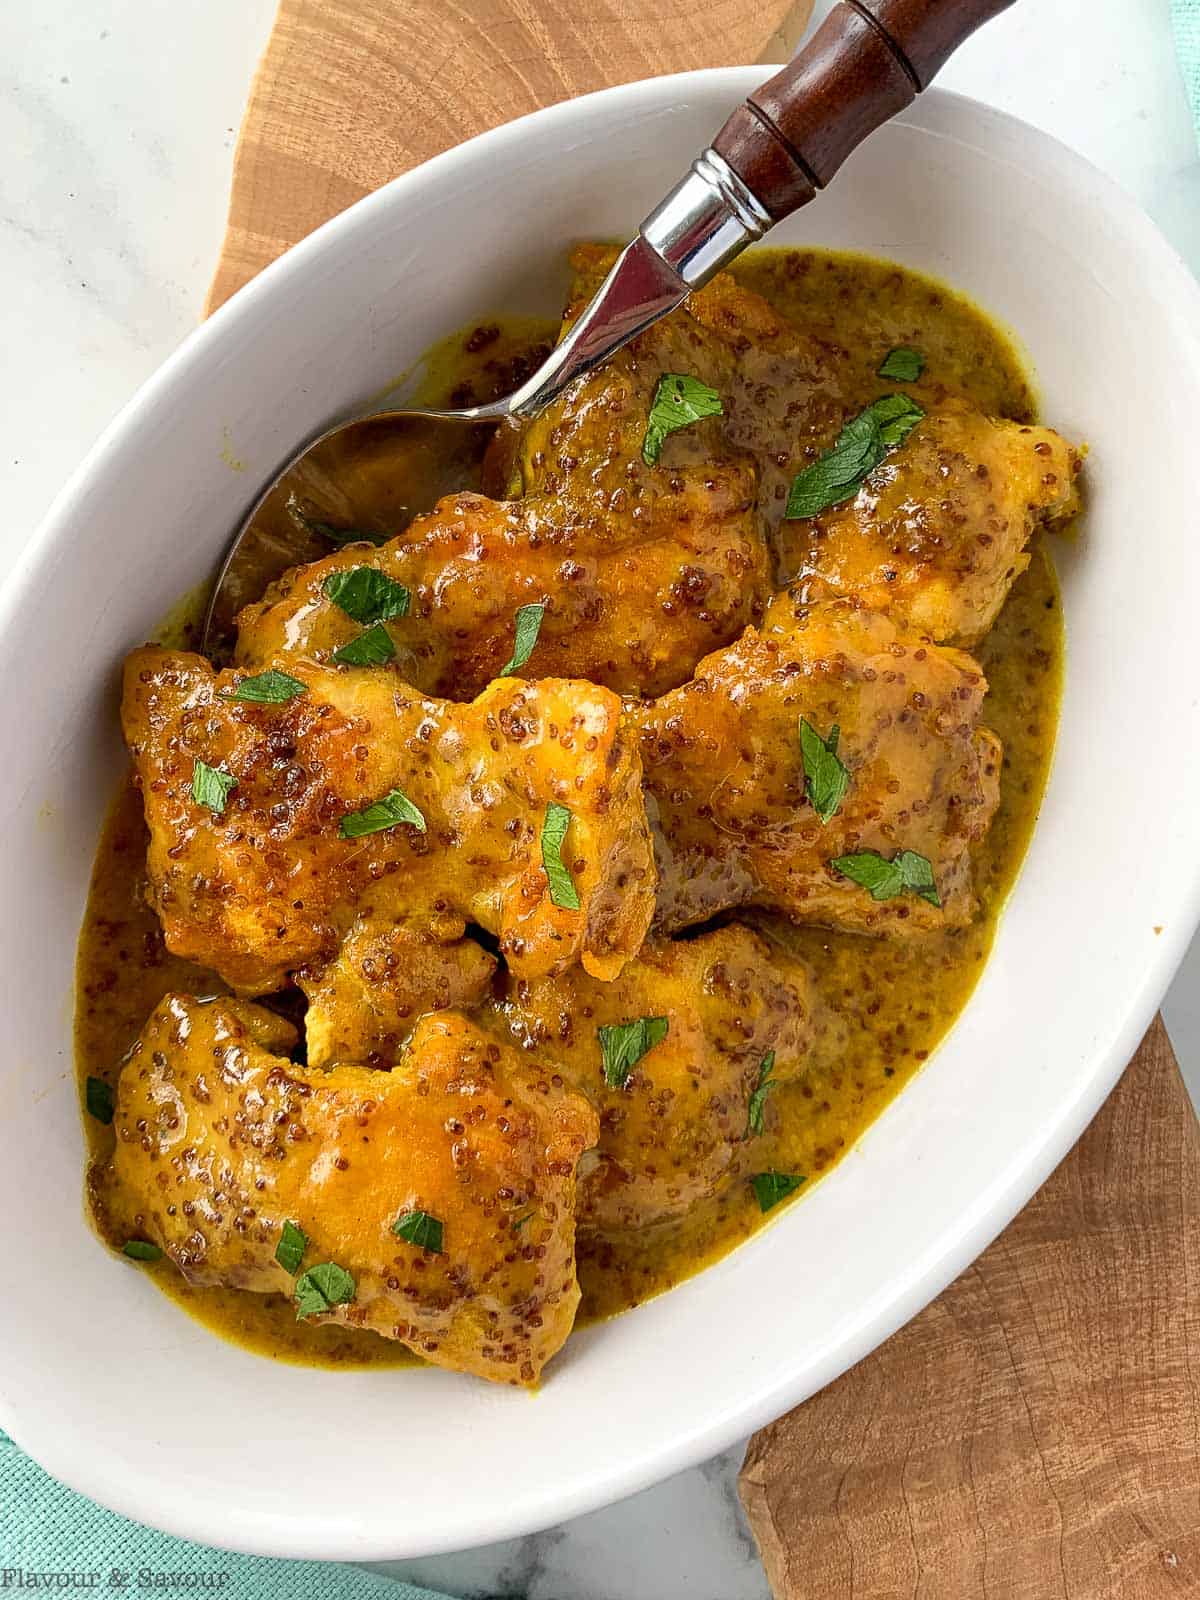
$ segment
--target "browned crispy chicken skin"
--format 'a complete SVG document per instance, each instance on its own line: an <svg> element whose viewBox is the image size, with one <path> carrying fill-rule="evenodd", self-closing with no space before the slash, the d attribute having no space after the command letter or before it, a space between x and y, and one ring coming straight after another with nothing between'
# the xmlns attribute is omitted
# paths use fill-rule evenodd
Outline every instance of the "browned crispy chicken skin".
<svg viewBox="0 0 1200 1600"><path fill-rule="evenodd" d="M1028 543L1036 525L1066 519L1077 509L1076 479L1082 458L1052 429L992 419L963 403L949 402L920 422L902 446L886 458L852 499L811 519L782 521L778 534L783 578L820 576L841 593L856 595L902 624L937 641L973 646L990 630L1015 579L1029 566Z"/></svg>
<svg viewBox="0 0 1200 1600"><path fill-rule="evenodd" d="M754 1159L758 1132L772 1130L777 1113L768 1093L752 1128L749 1108L771 1052L770 1079L774 1085L793 1081L805 1070L815 1031L808 969L745 928L732 925L686 941L648 941L637 960L613 983L596 982L577 969L558 978L529 981L508 979L496 1011L508 1034L547 1071L557 1071L600 1110L599 1151L580 1168L579 1227L617 1233L678 1219L746 1173ZM667 1019L667 1034L634 1065L622 1084L606 1083L599 1030L646 1017Z"/></svg>
<svg viewBox="0 0 1200 1600"><path fill-rule="evenodd" d="M596 1115L585 1100L454 1011L425 1017L390 1073L344 1065L321 1071L293 1065L281 1053L295 1041L291 1025L249 1003L171 995L158 1006L124 1067L118 1084L113 1161L92 1175L97 1207L112 1236L125 1229L158 1245L192 1284L292 1295L297 1278L275 1259L286 1221L308 1239L298 1271L333 1262L353 1280L353 1297L316 1313L314 1319L367 1329L405 1344L430 1362L501 1382L531 1385L570 1332L579 1298L574 1261L575 1167L583 1150L596 1141ZM398 1220L422 1212L441 1225L435 1249L408 1242L394 1231Z"/></svg>
<svg viewBox="0 0 1200 1600"><path fill-rule="evenodd" d="M656 494L640 497L631 483L609 508L565 491L504 503L466 492L447 497L399 538L378 548L356 545L288 573L239 615L236 660L252 670L290 653L322 662L362 630L324 591L330 577L365 565L410 590L408 614L385 621L400 676L423 691L465 700L482 691L513 655L515 611L527 603L546 606L529 670L534 675L584 678L622 693L657 694L684 681L701 655L733 638L760 613L768 587L766 548L756 528L754 467L748 462L661 470ZM578 477L586 482L596 468L598 423L592 422L593 443L576 439Z"/></svg>
<svg viewBox="0 0 1200 1600"><path fill-rule="evenodd" d="M693 682L638 711L647 788L656 822L661 881L657 924L669 932L739 905L776 909L794 920L865 933L899 933L968 923L976 911L968 849L986 833L998 801L1000 750L996 737L979 723L987 683L973 658L901 632L890 619L851 598L823 598L808 602L800 586L775 598L761 628L702 663ZM930 861L941 906L909 893L882 902L830 866L834 859L862 851L919 853ZM850 786L840 807L824 826L807 798L798 724L803 717L823 739L840 727L839 757L850 771Z"/></svg>
<svg viewBox="0 0 1200 1600"><path fill-rule="evenodd" d="M283 705L254 705L227 698L243 675L214 669L200 656L150 647L132 653L126 665L123 723L142 791L150 839L148 859L152 898L171 950L214 970L242 993L278 989L290 972L329 961L357 915L396 920L420 904L474 922L497 936L502 953L518 973L541 975L580 962L600 976L612 976L638 950L652 914L655 878L636 741L623 727L620 702L606 690L581 682L498 680L469 706L422 698L389 672L285 663L307 691ZM571 811L561 856L572 877L580 910L555 905L541 853L542 828L550 802ZM341 837L342 821L399 790L422 814L425 830L405 822L356 838ZM236 779L220 815L197 801L192 789L197 760Z"/></svg>

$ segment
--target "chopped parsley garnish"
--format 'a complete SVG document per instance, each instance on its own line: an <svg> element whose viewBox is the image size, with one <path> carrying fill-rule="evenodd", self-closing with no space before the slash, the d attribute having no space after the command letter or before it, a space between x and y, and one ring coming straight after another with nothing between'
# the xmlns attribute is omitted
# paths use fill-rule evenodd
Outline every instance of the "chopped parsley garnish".
<svg viewBox="0 0 1200 1600"><path fill-rule="evenodd" d="M785 515L788 520L807 518L854 497L868 476L893 449L900 445L926 413L905 395L888 395L876 401L845 426L833 447L794 478L789 495Z"/></svg>
<svg viewBox="0 0 1200 1600"><path fill-rule="evenodd" d="M826 825L838 810L849 787L850 777L848 770L837 756L840 728L835 724L825 739L806 719L800 718L799 731L806 793L821 823Z"/></svg>
<svg viewBox="0 0 1200 1600"><path fill-rule="evenodd" d="M347 814L341 819L339 831L343 839L353 839L385 830L407 823L421 833L426 831L426 821L420 809L399 789L393 789L385 796L364 809Z"/></svg>
<svg viewBox="0 0 1200 1600"><path fill-rule="evenodd" d="M262 673L242 678L233 690L223 689L218 691L218 696L224 699L249 703L274 704L285 703L308 692L306 684L287 673L274 669L268 669Z"/></svg>
<svg viewBox="0 0 1200 1600"><path fill-rule="evenodd" d="M907 383L916 382L924 372L925 360L921 352L908 347L898 347L891 350L885 358L878 370L878 376L890 380Z"/></svg>
<svg viewBox="0 0 1200 1600"><path fill-rule="evenodd" d="M298 1270L309 1241L307 1237L297 1224L289 1220L285 1220L275 1252L275 1260L288 1273L294 1275Z"/></svg>
<svg viewBox="0 0 1200 1600"><path fill-rule="evenodd" d="M355 1296L355 1279L337 1263L327 1262L313 1266L295 1281L294 1294L298 1320L329 1311L338 1305L349 1303Z"/></svg>
<svg viewBox="0 0 1200 1600"><path fill-rule="evenodd" d="M157 1245L147 1241L135 1239L127 1240L123 1248L123 1255L136 1261L153 1262L161 1260L163 1252Z"/></svg>
<svg viewBox="0 0 1200 1600"><path fill-rule="evenodd" d="M114 1116L114 1099L112 1087L105 1081L94 1076L90 1076L86 1079L85 1090L85 1103L87 1111L94 1119L103 1124L111 1124Z"/></svg>
<svg viewBox="0 0 1200 1600"><path fill-rule="evenodd" d="M704 418L723 414L723 405L718 391L691 376L665 373L659 379L651 407L642 447L643 460L649 467L658 463L665 436Z"/></svg>
<svg viewBox="0 0 1200 1600"><path fill-rule="evenodd" d="M752 1176L750 1181L762 1213L767 1213L801 1186L806 1180L805 1176L769 1171Z"/></svg>
<svg viewBox="0 0 1200 1600"><path fill-rule="evenodd" d="M603 1076L607 1086L611 1088L623 1088L636 1064L652 1049L665 1039L669 1030L669 1019L665 1017L642 1017L633 1021L599 1027L597 1032L601 1048Z"/></svg>
<svg viewBox="0 0 1200 1600"><path fill-rule="evenodd" d="M392 660L395 654L394 644L383 623L377 623L332 653L332 659L338 664L363 667L382 665Z"/></svg>
<svg viewBox="0 0 1200 1600"><path fill-rule="evenodd" d="M829 864L839 873L870 892L875 901L887 901L905 892L916 894L938 908L941 904L931 864L927 858L911 850L900 851L891 861L874 851L865 851L836 858Z"/></svg>
<svg viewBox="0 0 1200 1600"><path fill-rule="evenodd" d="M197 758L194 763L191 791L193 799L198 805L205 806L218 816L224 811L229 793L237 786L237 779L222 769L211 767Z"/></svg>
<svg viewBox="0 0 1200 1600"><path fill-rule="evenodd" d="M541 832L541 850L543 866L548 877L551 901L556 907L578 911L581 905L577 889L570 872L562 858L562 846L573 816L568 807L552 801L547 806Z"/></svg>
<svg viewBox="0 0 1200 1600"><path fill-rule="evenodd" d="M752 1134L759 1135L763 1133L765 1106L767 1097L774 1085L771 1079L775 1064L775 1050L769 1050L762 1059L755 1088L750 1097L748 1105L747 1135Z"/></svg>
<svg viewBox="0 0 1200 1600"><path fill-rule="evenodd" d="M325 538L338 547L363 542L379 546L388 542L393 536L389 533L378 533L364 530L336 528L327 522L304 518L305 523L310 530Z"/></svg>
<svg viewBox="0 0 1200 1600"><path fill-rule="evenodd" d="M392 1232L398 1237L408 1243L435 1254L443 1254L443 1221L423 1210L415 1210L400 1214L392 1225Z"/></svg>
<svg viewBox="0 0 1200 1600"><path fill-rule="evenodd" d="M537 642L546 607L544 603L532 603L519 607L515 614L515 634L513 654L500 672L501 677L513 675L526 665Z"/></svg>
<svg viewBox="0 0 1200 1600"><path fill-rule="evenodd" d="M375 568L365 565L328 575L322 587L325 594L336 606L357 622L368 625L403 617L408 614L411 598L409 589Z"/></svg>

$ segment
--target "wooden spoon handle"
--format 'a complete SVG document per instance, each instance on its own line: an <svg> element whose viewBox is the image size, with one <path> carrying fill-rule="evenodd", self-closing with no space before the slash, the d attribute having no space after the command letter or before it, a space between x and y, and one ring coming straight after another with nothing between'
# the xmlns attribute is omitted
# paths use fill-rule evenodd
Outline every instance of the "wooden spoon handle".
<svg viewBox="0 0 1200 1600"><path fill-rule="evenodd" d="M713 144L776 222L812 199L865 137L908 105L926 87L956 48L984 23L1007 8L1014 0L840 0L805 48L785 68L753 94L726 122Z"/></svg>

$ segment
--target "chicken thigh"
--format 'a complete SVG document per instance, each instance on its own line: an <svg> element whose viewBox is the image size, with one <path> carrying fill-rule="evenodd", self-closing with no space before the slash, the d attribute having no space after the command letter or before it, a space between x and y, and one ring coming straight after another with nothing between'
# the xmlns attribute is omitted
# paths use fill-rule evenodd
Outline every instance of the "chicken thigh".
<svg viewBox="0 0 1200 1600"><path fill-rule="evenodd" d="M896 386L880 374L859 371L846 350L790 323L768 301L727 274L720 274L663 323L664 328L692 327L692 337L723 388L724 416L706 426L709 452L750 456L759 468L759 513L777 559L779 583L816 574L840 593L856 595L919 634L970 648L990 629L1015 579L1028 565L1027 545L1036 528L1066 521L1076 512L1081 453L1050 428L990 417L935 376L902 387L923 418L902 445L886 456L857 491L814 517L786 519L787 496L794 477L826 453L847 423ZM585 245L573 257L583 286L591 288L612 255ZM735 358L728 371L713 351L714 343Z"/></svg>
<svg viewBox="0 0 1200 1600"><path fill-rule="evenodd" d="M774 599L761 630L750 628L738 643L706 659L691 683L637 711L661 880L657 922L662 931L679 929L733 907L750 905L780 911L794 920L863 933L900 933L967 924L975 913L969 848L986 833L998 801L1001 752L997 738L979 723L987 682L973 658L901 632L889 618L851 598L809 595L800 585ZM803 722L814 766L825 765L826 788L845 789L823 822L802 743ZM845 773L844 786L825 756L834 757ZM928 884L914 868L922 860L928 870Z"/></svg>
<svg viewBox="0 0 1200 1600"><path fill-rule="evenodd" d="M509 1036L538 1064L587 1096L601 1114L598 1152L581 1171L578 1208L580 1229L611 1233L673 1221L722 1191L750 1168L758 1136L774 1127L773 1089L802 1075L818 1028L807 968L744 927L729 926L686 941L651 941L613 983L596 982L577 970L557 978L506 981L496 1011Z"/></svg>
<svg viewBox="0 0 1200 1600"><path fill-rule="evenodd" d="M324 1072L294 1065L278 1053L293 1039L289 1025L250 1003L171 995L157 1007L122 1070L117 1090L114 1155L91 1175L96 1212L112 1242L131 1236L161 1248L190 1283L296 1296L298 1315L369 1330L403 1343L434 1364L510 1384L532 1384L571 1330L579 1297L574 1258L575 1164L597 1136L597 1116L582 1096L556 1086L541 1069L452 1011L425 1017L390 1073L339 1065Z"/></svg>
<svg viewBox="0 0 1200 1600"><path fill-rule="evenodd" d="M237 991L259 994L280 986L290 972L331 961L365 898L376 920L396 921L416 904L478 924L497 936L502 953L517 972L534 977L581 962L600 976L612 976L640 946L653 911L655 876L636 741L623 726L620 702L610 692L582 682L499 680L467 706L423 698L389 672L285 663L296 692L282 704L246 701L241 672L216 673L203 657L149 646L133 653L126 665L123 718L149 825L150 894L171 950L218 972Z"/></svg>
<svg viewBox="0 0 1200 1600"><path fill-rule="evenodd" d="M622 693L658 694L684 681L702 655L730 640L761 613L768 587L767 550L756 528L754 467L748 460L659 471L657 493L641 496L621 466L622 488L595 505L584 494L555 491L505 503L467 492L448 496L398 538L376 549L359 544L287 573L239 615L236 661L252 670L291 654L323 662L362 630L335 597L351 573L382 574L406 596L379 624L389 639L398 673L420 690L464 701L481 692L514 655L516 612L522 606L544 606L530 665L537 675L585 678ZM587 480L597 455L597 420L581 417L573 448L580 480Z"/></svg>
<svg viewBox="0 0 1200 1600"><path fill-rule="evenodd" d="M851 498L811 518L782 521L778 535L783 580L819 576L840 593L856 595L874 608L886 610L901 625L935 640L971 647L989 631L1014 581L1030 564L1026 548L1036 527L1069 518L1077 508L1076 481L1081 455L1052 429L990 418L965 403L948 402L920 421L901 447L886 457Z"/></svg>

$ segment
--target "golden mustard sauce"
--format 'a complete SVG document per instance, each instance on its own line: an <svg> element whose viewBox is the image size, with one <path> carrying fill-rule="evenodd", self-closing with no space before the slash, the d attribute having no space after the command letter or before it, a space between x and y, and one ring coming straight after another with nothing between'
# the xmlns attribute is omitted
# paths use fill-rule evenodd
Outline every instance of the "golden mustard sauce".
<svg viewBox="0 0 1200 1600"><path fill-rule="evenodd" d="M1005 744L1000 808L974 864L983 914L971 928L909 941L872 940L791 925L775 917L750 916L760 930L809 961L818 993L846 1025L846 1041L835 1062L816 1063L801 1081L774 1089L779 1128L761 1164L806 1178L797 1199L848 1150L929 1056L964 1007L988 957L1001 908L1029 843L1050 766L1060 701L1064 638L1062 613L1050 555L1040 541L991 633L977 651L990 683L984 717ZM741 259L733 273L793 321L847 349L849 376L868 401L882 389L876 374L882 355L899 344L922 350L928 369L914 395L955 389L991 414L1033 421L1035 408L1030 383L1010 339L976 307L935 281L868 258L830 252L764 250ZM220 980L166 953L157 920L144 901L146 834L136 793L127 784L115 801L100 841L78 953L76 1051L81 1098L89 1075L115 1085L122 1059L158 1000L171 989L201 994L221 991ZM738 1185L682 1222L621 1241L579 1240L582 1323L625 1310L709 1265L787 1206L764 1218L748 1185ZM342 1367L420 1364L405 1348L369 1332L297 1323L292 1303L282 1297L190 1288L166 1261L141 1269L192 1316L223 1336L273 1359ZM438 344L425 359L419 397L429 403L470 404L502 392L534 364L553 336L552 325L489 322ZM111 1144L111 1131L85 1115L90 1154L103 1159ZM172 642L188 644L196 607L181 607L171 622ZM459 487L477 487L480 465L471 462Z"/></svg>

